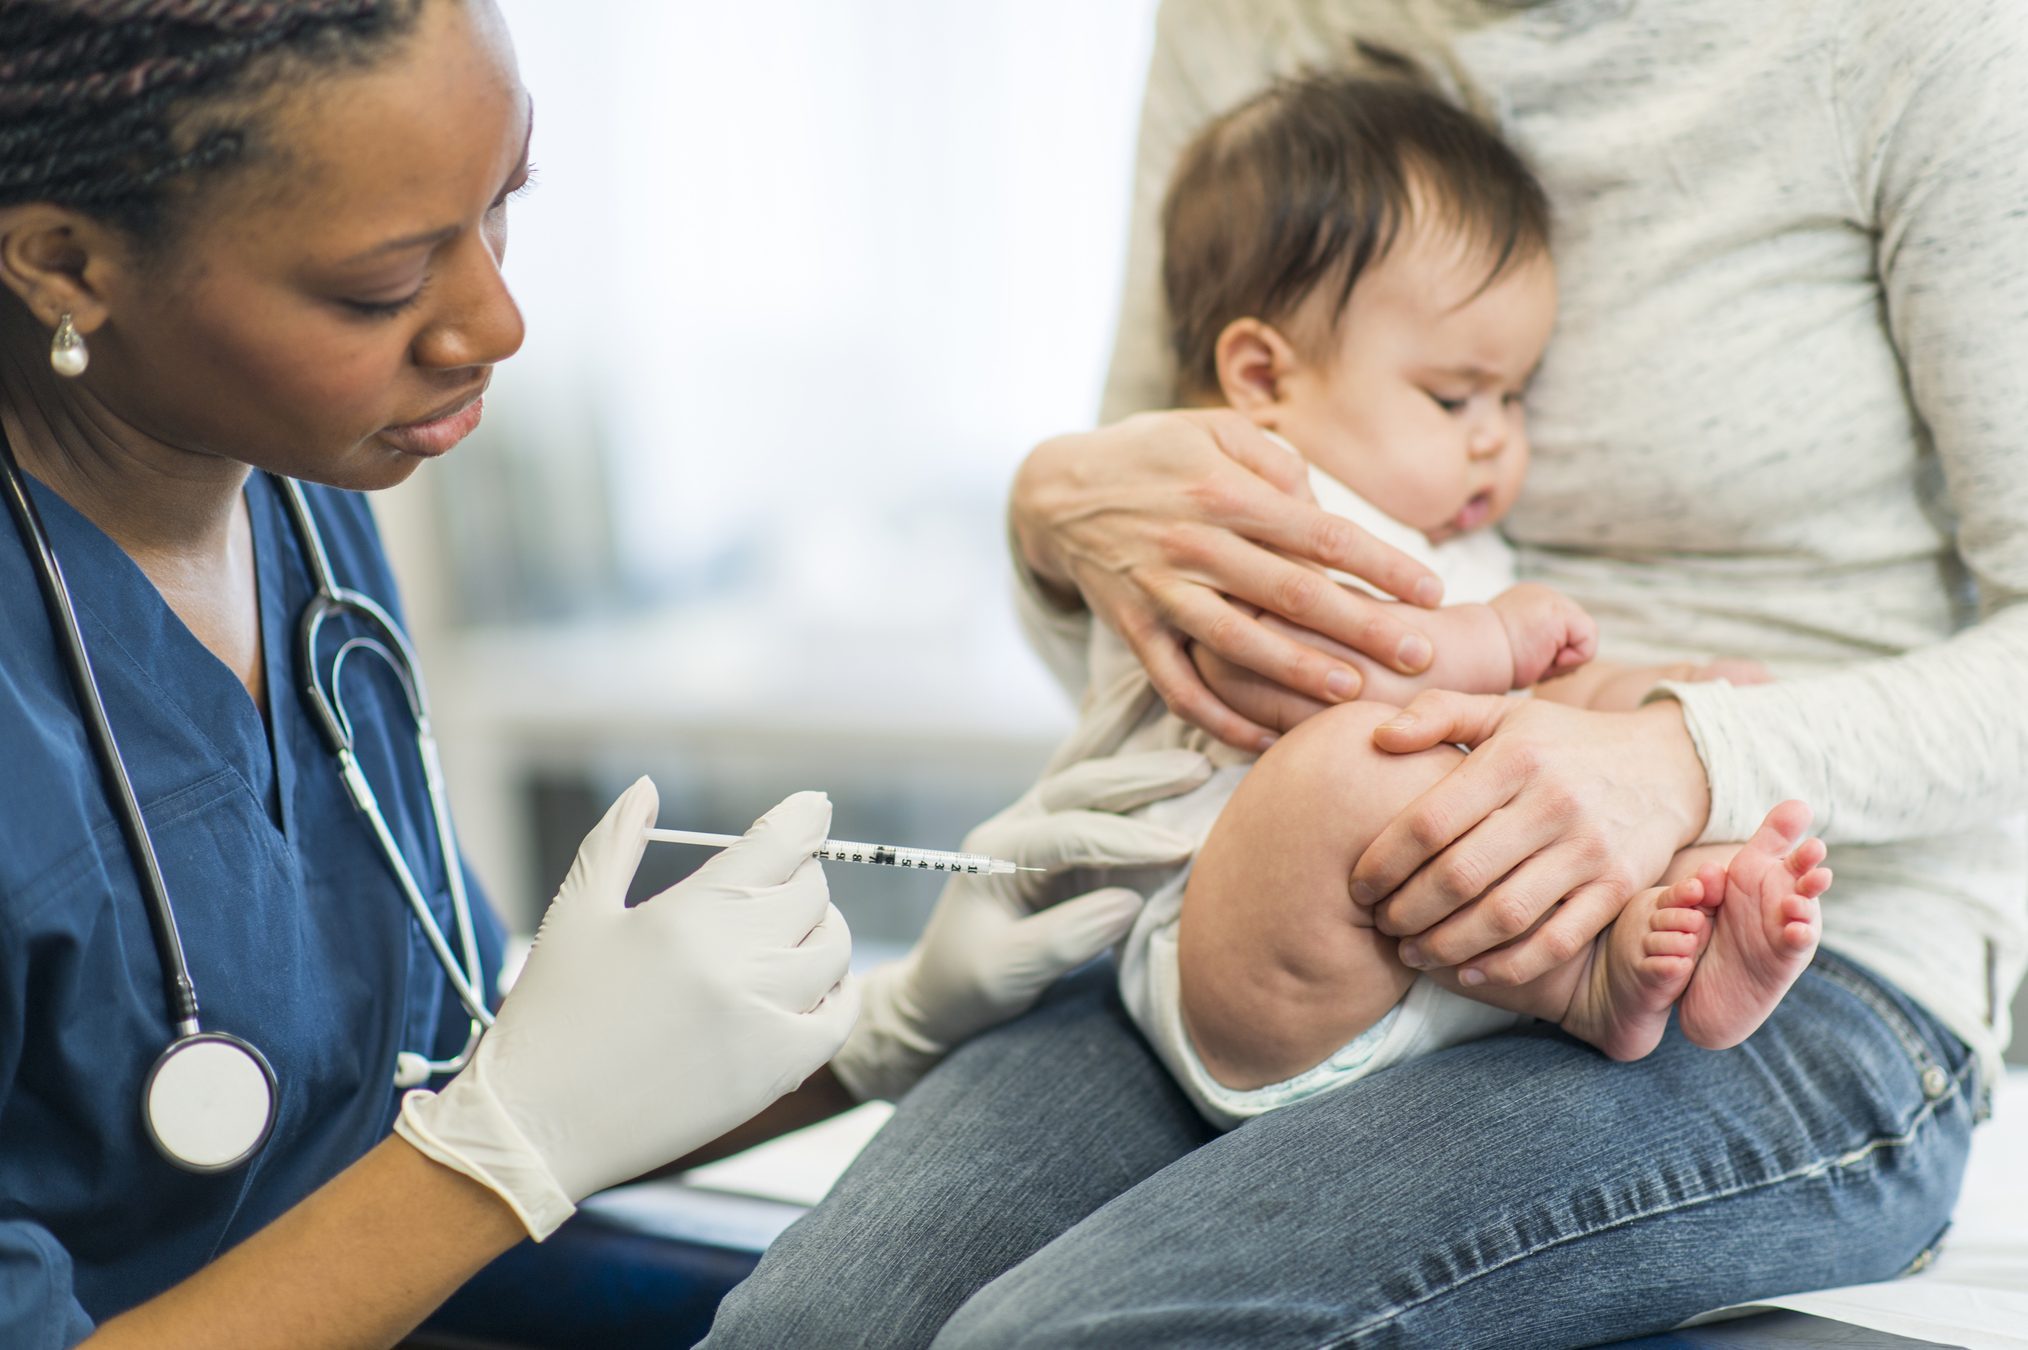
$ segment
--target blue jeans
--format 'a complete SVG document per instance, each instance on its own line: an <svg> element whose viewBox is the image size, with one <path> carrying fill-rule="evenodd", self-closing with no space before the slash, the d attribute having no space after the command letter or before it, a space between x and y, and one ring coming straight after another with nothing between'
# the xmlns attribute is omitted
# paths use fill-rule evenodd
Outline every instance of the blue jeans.
<svg viewBox="0 0 2028 1350"><path fill-rule="evenodd" d="M1145 1347L1581 1346L1658 1330L1724 1303L1897 1276L1924 1254L1946 1228L1967 1156L1979 1085L1966 1047L1898 993L1829 953L1821 954L1762 1029L1737 1049L1712 1054L1671 1033L1648 1059L1617 1065L1547 1025L1503 1034L1410 1062L1216 1135L1198 1119L1127 1021L1105 968L1068 981L1028 1017L964 1046L917 1087L824 1203L785 1233L722 1307L707 1346Z"/></svg>

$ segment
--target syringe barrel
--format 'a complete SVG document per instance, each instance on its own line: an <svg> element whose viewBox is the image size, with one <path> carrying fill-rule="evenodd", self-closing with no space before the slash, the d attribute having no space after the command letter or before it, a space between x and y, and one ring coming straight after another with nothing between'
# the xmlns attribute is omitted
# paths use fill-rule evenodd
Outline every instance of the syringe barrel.
<svg viewBox="0 0 2028 1350"><path fill-rule="evenodd" d="M901 867L905 868L977 875L988 875L1004 869L995 867L996 860L988 856L946 851L887 846L829 839L814 855L820 859Z"/></svg>

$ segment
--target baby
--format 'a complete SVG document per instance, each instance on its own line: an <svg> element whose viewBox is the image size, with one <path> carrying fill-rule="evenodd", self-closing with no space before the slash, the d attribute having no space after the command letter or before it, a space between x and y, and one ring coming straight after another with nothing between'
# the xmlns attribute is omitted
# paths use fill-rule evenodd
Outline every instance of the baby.
<svg viewBox="0 0 2028 1350"><path fill-rule="evenodd" d="M1139 1026L1206 1117L1226 1127L1390 1065L1536 1016L1622 1060L1643 1057L1658 1043L1673 1008L1691 1040L1714 1049L1739 1043L1759 1025L1813 956L1829 874L1801 803L1780 804L1745 846L1687 850L1578 958L1525 986L1463 994L1451 973L1411 971L1346 890L1351 867L1380 829L1462 757L1453 747L1397 757L1373 749L1371 730L1422 687L1497 694L1519 689L1600 709L1634 708L1662 678L1766 678L1752 663L1639 670L1594 663L1595 627L1579 607L1544 587L1515 584L1513 557L1492 527L1514 503L1529 457L1522 394L1549 338L1557 306L1546 197L1518 156L1475 119L1408 79L1329 76L1279 84L1217 121L1185 152L1166 201L1164 279L1184 401L1230 405L1305 458L1318 502L1433 566L1455 603L1414 617L1438 653L1430 671L1407 678L1336 648L1368 676L1363 701L1319 712L1291 696L1278 723L1287 733L1251 765L1165 712L1126 644L1096 626L1084 714L1054 768L1097 755L1184 745L1206 750L1222 767L1205 786L1144 813L1204 841L1191 868L1161 882L1119 955L1122 996Z"/></svg>

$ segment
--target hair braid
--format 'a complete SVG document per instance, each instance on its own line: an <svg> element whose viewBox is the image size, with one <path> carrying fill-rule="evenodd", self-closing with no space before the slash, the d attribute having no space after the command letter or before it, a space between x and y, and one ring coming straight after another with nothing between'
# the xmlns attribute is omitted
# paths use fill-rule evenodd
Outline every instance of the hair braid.
<svg viewBox="0 0 2028 1350"><path fill-rule="evenodd" d="M170 182L241 160L253 129L233 116L197 116L264 90L280 78L291 59L319 65L370 58L380 42L408 28L422 0L0 0L0 206L41 200L92 212L144 238L156 235L163 221L164 190Z"/></svg>

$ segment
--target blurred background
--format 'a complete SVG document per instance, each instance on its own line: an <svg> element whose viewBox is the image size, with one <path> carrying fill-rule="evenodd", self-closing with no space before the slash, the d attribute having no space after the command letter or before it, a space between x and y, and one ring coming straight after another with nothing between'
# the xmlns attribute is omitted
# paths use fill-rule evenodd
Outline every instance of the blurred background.
<svg viewBox="0 0 2028 1350"><path fill-rule="evenodd" d="M1002 506L1014 465L1037 439L1094 422L1120 282L1135 124L1155 0L780 1L764 7L504 0L535 110L536 189L513 205L507 272L529 323L526 347L496 376L482 429L456 454L377 502L431 684L465 848L512 927L529 930L587 827L634 775L657 778L664 825L735 832L790 790L827 789L839 837L946 848L1025 788L1070 720L1070 705L1017 635ZM934 878L833 866L831 885L867 954L911 939L939 889ZM653 850L641 885L665 884L702 861L695 849Z"/></svg>

